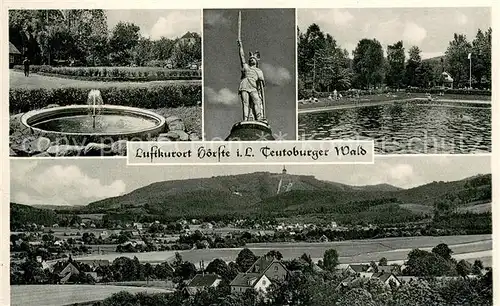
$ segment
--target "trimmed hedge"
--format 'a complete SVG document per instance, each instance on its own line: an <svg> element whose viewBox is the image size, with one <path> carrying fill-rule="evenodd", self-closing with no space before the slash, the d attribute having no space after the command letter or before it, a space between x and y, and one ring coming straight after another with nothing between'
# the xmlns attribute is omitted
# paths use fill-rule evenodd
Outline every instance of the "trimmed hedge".
<svg viewBox="0 0 500 306"><path fill-rule="evenodd" d="M99 89L105 104L129 106L149 109L153 109L165 107L173 108L183 106L196 106L202 100L201 85L185 84L167 84L163 85L142 87L108 87ZM57 104L61 106L77 104L86 104L88 95L90 90L85 88L71 88L41 89L11 89L9 93L10 113L17 113L24 112L45 107L51 104Z"/></svg>
<svg viewBox="0 0 500 306"><path fill-rule="evenodd" d="M177 69L169 69L161 67L54 67L46 65L34 65L30 67L30 72L37 73L44 75L52 75L65 77L69 77L73 79L100 81L151 81L174 80L196 80L201 79L201 70ZM13 68L19 70L23 70L23 66L17 65Z"/></svg>

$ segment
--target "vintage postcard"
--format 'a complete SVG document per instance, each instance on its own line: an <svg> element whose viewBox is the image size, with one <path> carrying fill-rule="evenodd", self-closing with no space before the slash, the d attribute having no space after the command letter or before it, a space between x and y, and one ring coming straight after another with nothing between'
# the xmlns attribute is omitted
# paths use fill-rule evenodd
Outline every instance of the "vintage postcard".
<svg viewBox="0 0 500 306"><path fill-rule="evenodd" d="M2 236L0 305L39 306L161 306L403 306L494 305L494 284L500 284L494 268L496 177L500 163L497 152L498 134L498 39L495 34L500 6L492 0L464 1L320 1L316 3L293 1L199 1L171 2L95 1L40 3L2 1L2 171L0 194Z"/></svg>

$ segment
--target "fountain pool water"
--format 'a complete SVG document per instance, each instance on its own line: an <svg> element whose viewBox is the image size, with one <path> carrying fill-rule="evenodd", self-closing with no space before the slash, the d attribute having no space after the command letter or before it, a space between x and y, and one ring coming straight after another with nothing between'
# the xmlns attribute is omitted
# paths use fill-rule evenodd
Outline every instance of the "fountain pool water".
<svg viewBox="0 0 500 306"><path fill-rule="evenodd" d="M77 105L58 107L33 111L29 112L22 116L21 120L22 124L31 129L32 132L49 138L53 140L64 138L76 139L81 143L99 141L106 139L118 140L119 139L141 139L146 140L156 136L164 130L165 126L165 119L161 116L153 112L137 108L104 104L99 90L91 90L88 96L87 105Z"/></svg>

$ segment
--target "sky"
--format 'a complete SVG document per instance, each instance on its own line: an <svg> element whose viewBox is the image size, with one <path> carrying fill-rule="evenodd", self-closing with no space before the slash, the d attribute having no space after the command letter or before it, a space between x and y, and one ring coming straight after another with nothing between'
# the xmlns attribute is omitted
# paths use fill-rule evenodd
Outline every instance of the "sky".
<svg viewBox="0 0 500 306"><path fill-rule="evenodd" d="M139 26L141 35L156 40L162 37L173 39L183 36L187 31L201 33L201 19L202 14L201 10L160 10L156 9L138 10L130 10L106 10L108 28L111 31L118 22L130 22Z"/></svg>
<svg viewBox="0 0 500 306"><path fill-rule="evenodd" d="M261 56L259 64L263 71L266 82L265 97L266 116L276 139L283 139L292 140L296 139L295 39L295 13L293 9L255 9L253 10L242 10L242 40L246 61L250 52L259 51ZM232 126L242 120L242 108L238 93L241 71L237 42L238 22L238 10L204 10L203 16L204 90L204 121L205 140L224 139L228 136Z"/></svg>
<svg viewBox="0 0 500 306"><path fill-rule="evenodd" d="M11 184L10 188L11 202L33 205L39 204L52 205L84 205L97 200L122 195L152 183L162 181L250 173L262 171L281 173L282 166L270 165L222 166L224 165L207 166L126 166L126 159L10 159ZM404 188L416 187L434 181L453 181L480 174L491 174L491 160L489 156L468 155L456 156L405 156L377 157L374 164L315 165L290 165L286 167L289 174L313 175L318 179L359 186L385 183Z"/></svg>
<svg viewBox="0 0 500 306"><path fill-rule="evenodd" d="M359 41L364 38L370 39L375 38L381 43L385 53L388 46L402 39L406 51L413 45L417 45L422 51L421 55L423 59L443 55L456 32L466 35L470 42L475 36L478 29L485 30L491 26L491 8L463 8L360 8L338 9L297 9L297 24L303 33L313 23L318 24L323 32L329 33L343 48L347 49L351 57L354 49Z"/></svg>

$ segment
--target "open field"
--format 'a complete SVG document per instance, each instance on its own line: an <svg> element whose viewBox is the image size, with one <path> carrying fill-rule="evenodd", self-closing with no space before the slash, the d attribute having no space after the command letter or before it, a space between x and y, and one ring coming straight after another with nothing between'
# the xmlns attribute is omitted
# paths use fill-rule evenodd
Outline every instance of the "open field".
<svg viewBox="0 0 500 306"><path fill-rule="evenodd" d="M157 288L149 288L125 286L97 285L11 285L11 305L34 306L68 305L71 300L71 304L103 300L115 293L122 291L133 293L145 292L150 293L159 293L170 292L169 290Z"/></svg>
<svg viewBox="0 0 500 306"><path fill-rule="evenodd" d="M259 256L266 254L269 250L279 250L285 259L296 258L307 252L315 261L321 258L326 250L331 248L336 249L339 254L341 263L352 263L378 261L381 257L385 257L390 261L405 260L411 250L417 248L425 250L430 250L440 243L446 243L454 251L454 255L474 258L479 257L491 257L492 243L491 235L469 235L467 236L419 237L405 237L363 240L354 240L338 242L312 243L266 243L250 244L246 246ZM180 251L184 260L197 264L202 260L209 262L215 258L219 258L228 261L234 261L241 248L231 249L213 249ZM96 255L85 256L80 259L104 259L113 260L118 257L123 256L132 258L136 255L141 262L159 263L173 258L175 251L163 251L162 252L132 253Z"/></svg>
<svg viewBox="0 0 500 306"><path fill-rule="evenodd" d="M154 81L137 83L139 82L106 82L88 81L78 80L33 74L26 78L23 73L18 71L9 70L9 75L10 79L9 83L11 89L21 88L24 89L36 89L40 88L49 89L69 87L73 87L93 89L98 89L108 87L142 87L155 86L163 84L199 84L201 87L201 80L196 80L194 81L190 80Z"/></svg>

